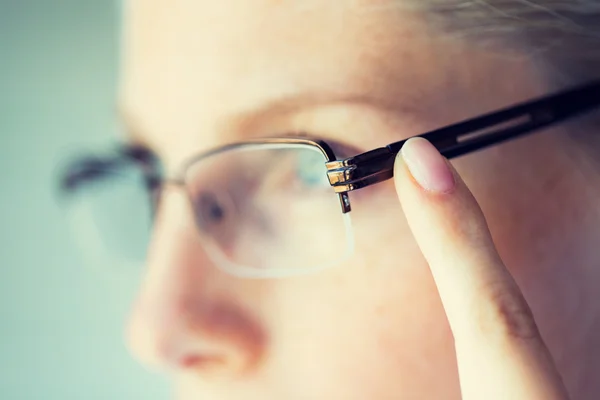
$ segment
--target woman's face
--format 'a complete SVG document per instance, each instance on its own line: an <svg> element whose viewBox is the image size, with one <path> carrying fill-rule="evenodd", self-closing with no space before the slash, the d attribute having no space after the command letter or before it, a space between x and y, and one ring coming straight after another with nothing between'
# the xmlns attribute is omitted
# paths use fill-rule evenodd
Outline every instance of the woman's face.
<svg viewBox="0 0 600 400"><path fill-rule="evenodd" d="M434 33L416 13L371 0L325 1L176 1L132 1L126 12L126 40L121 103L135 139L157 152L169 172L190 156L213 147L250 138L300 132L340 143L358 153L537 95L542 90L527 62L514 57L497 57ZM133 310L129 332L132 349L143 362L164 367L173 372L180 399L324 399L459 398L452 337L429 270L407 229L391 181L361 190L352 197L352 217L356 248L351 262L316 274L284 279L240 279L222 272L210 261L199 242L191 211L182 192L167 189L162 200L147 261L147 271ZM540 201L560 161L538 173L533 160L552 155L551 143L535 137L516 143L507 144L461 159L456 165L482 205L507 263L532 265L529 270L513 271L523 285L540 260L525 251L544 227L544 209L529 217L530 204ZM524 150L533 143L539 147L535 157Z"/></svg>

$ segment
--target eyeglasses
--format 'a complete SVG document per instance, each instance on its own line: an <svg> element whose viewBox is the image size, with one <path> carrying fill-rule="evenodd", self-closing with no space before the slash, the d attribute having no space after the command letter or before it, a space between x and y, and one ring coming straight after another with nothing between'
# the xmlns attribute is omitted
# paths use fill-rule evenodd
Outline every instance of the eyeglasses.
<svg viewBox="0 0 600 400"><path fill-rule="evenodd" d="M201 245L214 264L230 274L250 278L271 278L310 273L343 263L353 254L354 242L350 219L351 203L348 193L389 179L393 176L394 159L406 140L399 141L349 158L337 159L333 146L322 140L302 136L253 140L228 145L203 153L188 160L174 177L166 178L161 172L159 163L150 151L137 147L123 148L110 157L87 157L72 164L61 178L61 187L76 212L74 220L80 228L86 226L86 231L78 236L94 238L96 252L114 249L131 259L135 259L134 248L140 250L136 256L143 259L153 215L159 203L161 188L168 185L179 187L187 193ZM594 82L587 85L524 103L420 135L430 141L446 158L452 158L518 137L600 107L600 82ZM132 245L132 239L138 239L137 247Z"/></svg>

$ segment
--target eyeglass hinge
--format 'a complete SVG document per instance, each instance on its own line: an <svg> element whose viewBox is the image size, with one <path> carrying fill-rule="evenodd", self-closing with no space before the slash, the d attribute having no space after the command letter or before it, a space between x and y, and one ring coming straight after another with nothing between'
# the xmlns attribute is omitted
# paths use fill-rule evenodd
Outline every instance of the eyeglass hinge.
<svg viewBox="0 0 600 400"><path fill-rule="evenodd" d="M352 157L342 160L333 161L326 163L328 177L330 184L337 193L352 191L393 177L393 164L395 153L386 148L380 148Z"/></svg>

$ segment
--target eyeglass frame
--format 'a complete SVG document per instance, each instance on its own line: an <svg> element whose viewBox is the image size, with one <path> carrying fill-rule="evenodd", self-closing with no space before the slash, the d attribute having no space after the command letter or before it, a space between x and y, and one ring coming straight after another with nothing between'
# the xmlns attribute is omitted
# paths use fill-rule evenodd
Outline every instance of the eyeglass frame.
<svg viewBox="0 0 600 400"><path fill-rule="evenodd" d="M300 134L293 136L255 139L221 146L194 156L185 161L174 177L162 177L159 165L153 153L144 147L134 146L120 148L119 157L107 161L95 158L89 158L69 168L61 181L62 192L71 192L81 180L88 180L109 167L115 167L128 160L134 160L142 166L146 186L151 194L153 213L157 210L161 186L170 185L182 187L188 195L189 200L193 202L186 186L185 177L189 168L203 159L217 154L250 146L278 144L308 146L315 148L324 155L329 183L339 198L342 215L351 212L351 205L348 193L392 178L395 158L408 138L346 158L338 160L332 147L324 140ZM600 107L600 81L595 81L582 86L525 102L411 137L422 137L431 142L443 156L449 159L474 152L508 140L530 134L542 128L565 121L573 117ZM251 277L263 277L262 273L248 271L241 273L231 270L233 274ZM284 271L281 276L291 275Z"/></svg>
<svg viewBox="0 0 600 400"><path fill-rule="evenodd" d="M450 159L477 151L505 141L533 133L542 128L565 121L571 118L600 107L600 81L595 81L567 90L528 101L411 137L422 137L431 142L445 158ZM194 156L187 160L172 178L164 178L160 176L153 154L144 148L134 146L122 149L121 155L139 162L144 166L147 188L154 192L159 187L165 185L185 186L184 177L188 168L202 159L220 153L250 145L271 144L307 145L317 148L324 156L326 160L327 176L330 184L339 197L342 214L352 211L348 193L392 178L395 157L409 138L399 141L346 158L338 160L332 147L324 140L299 134L295 136L256 139L224 145ZM91 160L96 162L95 167L79 165L79 173L66 174L61 181L61 189L67 191L99 168L99 160Z"/></svg>

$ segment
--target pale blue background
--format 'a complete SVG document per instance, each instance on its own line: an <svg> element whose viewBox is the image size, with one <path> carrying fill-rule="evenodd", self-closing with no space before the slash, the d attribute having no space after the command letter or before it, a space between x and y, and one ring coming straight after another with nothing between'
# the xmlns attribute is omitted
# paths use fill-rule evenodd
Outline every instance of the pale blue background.
<svg viewBox="0 0 600 400"><path fill-rule="evenodd" d="M135 274L105 273L83 266L70 238L63 216L55 200L53 183L60 160L82 146L93 148L110 140L118 132L114 102L118 55L118 14L115 0L0 0L0 345L0 399L90 400L101 399L168 399L165 382L156 375L141 369L130 357L123 343L123 325L135 285Z"/></svg>

